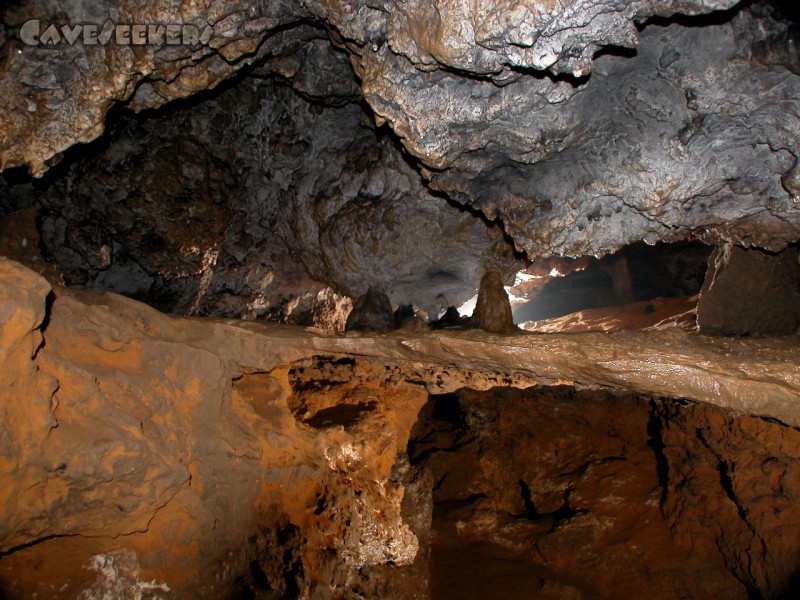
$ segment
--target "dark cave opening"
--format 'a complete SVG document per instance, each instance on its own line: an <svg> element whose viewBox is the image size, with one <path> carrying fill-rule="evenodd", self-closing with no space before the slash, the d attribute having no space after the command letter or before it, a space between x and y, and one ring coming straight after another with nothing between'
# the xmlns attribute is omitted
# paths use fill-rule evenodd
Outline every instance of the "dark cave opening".
<svg viewBox="0 0 800 600"><path fill-rule="evenodd" d="M0 176L0 211L7 213L34 208L42 260L54 265L56 282L97 291L121 293L169 313L232 317L334 327L332 323L317 322L314 315L377 284L399 304L413 304L428 312L468 299L486 264L496 265L509 275L523 263L502 225L428 187L419 173L420 167L387 124L380 126L358 90L356 77L344 53L331 44L326 31L311 23L299 22L283 28L263 43L279 48L214 88L137 114L118 103L106 117L106 132L95 141L70 147L40 180L17 169Z"/></svg>
<svg viewBox="0 0 800 600"><path fill-rule="evenodd" d="M684 597L787 598L793 589L800 537L789 534L791 517L775 507L794 505L789 479L800 476L795 461L769 441L772 426L800 443L800 432L754 418L730 415L702 404L561 386L520 390L497 388L482 392L466 389L429 398L413 431L409 445L410 463L432 474L434 504L429 558L431 598L519 598ZM762 461L778 461L784 480L771 486L760 483ZM737 557L745 553L752 559L744 565Z"/></svg>
<svg viewBox="0 0 800 600"><path fill-rule="evenodd" d="M601 259L591 258L567 262L561 268L565 268L566 274L551 279L535 297L515 306L515 322L537 321L561 316L587 309L617 306L659 298L684 297L698 294L702 288L711 248L700 242L660 243L651 246L639 241Z"/></svg>

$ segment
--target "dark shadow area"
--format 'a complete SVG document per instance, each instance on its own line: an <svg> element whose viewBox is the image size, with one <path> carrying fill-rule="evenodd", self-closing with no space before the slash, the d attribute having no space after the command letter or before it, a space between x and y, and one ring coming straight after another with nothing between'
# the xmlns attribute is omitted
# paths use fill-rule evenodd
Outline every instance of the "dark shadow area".
<svg viewBox="0 0 800 600"><path fill-rule="evenodd" d="M636 24L639 31L650 25L661 26L668 26L672 24L676 24L685 27L705 27L725 24L734 18L739 12L752 5L758 3L754 0L746 0L727 10L719 10L699 15L688 15L679 13L671 17L662 17L660 16L652 17L643 22Z"/></svg>
<svg viewBox="0 0 800 600"><path fill-rule="evenodd" d="M793 516L780 511L794 504L794 492L787 487L771 485L769 471L797 478L793 457L771 435L784 435L799 443L798 430L752 416L723 417L726 410L704 404L632 394L554 386L522 390L495 388L485 391L462 389L450 394L431 395L412 431L408 452L416 468L429 471L434 482L429 569L431 599L651 598L659 599L711 597L797 599L800 576L794 569L794 549L800 542L795 530L772 529L772 520L790 523ZM752 558L742 565L733 558L745 553ZM740 459L757 457L749 470ZM711 425L726 417L726 428Z"/></svg>
<svg viewBox="0 0 800 600"><path fill-rule="evenodd" d="M797 600L800 596L800 568L793 576L788 583L783 594L779 598L779 600Z"/></svg>
<svg viewBox="0 0 800 600"><path fill-rule="evenodd" d="M772 7L774 11L773 14L774 18L789 20L800 24L800 4L795 0L766 0L762 3L766 6ZM799 595L795 597L800 597Z"/></svg>
<svg viewBox="0 0 800 600"><path fill-rule="evenodd" d="M339 404L319 411L309 418L303 420L303 422L312 427L319 429L337 426L341 426L348 429L362 420L377 407L377 402L372 401L368 402L359 402L355 404Z"/></svg>
<svg viewBox="0 0 800 600"><path fill-rule="evenodd" d="M616 306L658 298L689 296L698 293L702 287L711 248L698 242L660 243L652 246L639 242L625 247L617 252L599 259L592 259L586 269L552 279L536 297L517 307L515 311L515 322L534 321L557 317L587 309L611 306Z"/></svg>

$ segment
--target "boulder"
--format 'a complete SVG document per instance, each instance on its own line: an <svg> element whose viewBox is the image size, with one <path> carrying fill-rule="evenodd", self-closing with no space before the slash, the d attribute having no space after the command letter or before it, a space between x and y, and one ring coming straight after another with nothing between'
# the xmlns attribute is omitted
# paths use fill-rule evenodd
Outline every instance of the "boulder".
<svg viewBox="0 0 800 600"><path fill-rule="evenodd" d="M785 335L795 333L800 325L800 294L797 289L800 282L800 268L797 248L793 247L778 253L772 253L736 246L717 248L710 258L708 271L698 304L698 328L703 333L722 335Z"/></svg>
<svg viewBox="0 0 800 600"><path fill-rule="evenodd" d="M394 329L395 325L394 312L388 297L383 291L371 286L368 291L357 299L347 319L345 326L346 331L356 330L363 331L384 331Z"/></svg>

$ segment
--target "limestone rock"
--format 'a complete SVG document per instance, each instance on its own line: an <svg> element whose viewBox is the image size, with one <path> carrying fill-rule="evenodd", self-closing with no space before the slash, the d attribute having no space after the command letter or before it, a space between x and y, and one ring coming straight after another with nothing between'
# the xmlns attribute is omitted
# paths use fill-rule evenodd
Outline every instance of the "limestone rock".
<svg viewBox="0 0 800 600"><path fill-rule="evenodd" d="M39 368L34 361L43 343L42 326L46 319L47 300L51 287L43 278L17 263L0 258L0 416L0 499L4 508L0 516L0 547L6 550L30 540L41 532L50 518L43 511L53 500L54 494L43 487L48 475L48 470L45 443L52 431L58 424L53 414L57 406L54 394L59 386L57 379Z"/></svg>
<svg viewBox="0 0 800 600"><path fill-rule="evenodd" d="M525 390L462 391L432 398L412 434L412 460L430 470L435 480L431 586L435 593L464 597L482 595L513 597L513 589L535 590L544 598L641 597L663 598L720 596L744 599L754 596L781 598L797 592L795 557L800 547L798 535L787 535L797 494L799 431L760 419L734 415L703 404L661 402L630 395L554 387Z"/></svg>
<svg viewBox="0 0 800 600"><path fill-rule="evenodd" d="M514 323L509 298L503 286L501 273L489 270L485 273L481 280L475 311L473 316L476 326L485 331L495 333L511 333L518 330Z"/></svg>
<svg viewBox="0 0 800 600"><path fill-rule="evenodd" d="M286 585L283 557L288 550L302 568L302 576L290 584L303 591L328 589L342 579L358 577L358 570L389 561L398 565L412 563L419 543L400 517L403 484L390 482L393 466L426 395L418 384L398 388L396 404L380 389L383 402L354 427L326 429L305 424L292 414L289 390L302 388L300 374L247 374L223 357L225 344L214 343L215 351L194 346L188 340L198 333L136 302L109 295L113 309L91 293L79 297L58 289L47 319L46 344L37 328L45 321L45 300L51 288L41 277L10 261L0 260L0 294L3 300L0 409L3 413L0 462L3 502L0 518L0 586L4 597L43 595L68 583L74 598L82 591L73 587L83 580L88 591L152 582L157 590L171 590L175 595L213 598L231 594L238 576L249 577L251 561L263 560L265 577L277 556L279 572L269 581L274 590ZM339 389L342 405L364 390L356 376L352 384ZM311 403L315 394L302 396L305 409L323 413L327 405ZM30 552L14 550L47 538L66 540L65 544L32 544ZM272 540L276 526L287 529L280 540ZM319 400L337 404L337 395L323 394ZM94 583L88 573L91 565L100 565ZM109 570L119 574L120 580L103 581ZM295 530L302 542L292 547L290 532Z"/></svg>
<svg viewBox="0 0 800 600"><path fill-rule="evenodd" d="M800 267L797 248L793 247L776 254L735 246L718 248L709 259L709 270L698 304L698 324L700 331L710 334L725 335L785 335L795 333L800 325Z"/></svg>
<svg viewBox="0 0 800 600"><path fill-rule="evenodd" d="M394 312L388 298L383 291L371 286L366 293L359 297L355 302L352 310L348 316L345 327L346 331L354 330L365 331L386 331L395 328Z"/></svg>
<svg viewBox="0 0 800 600"><path fill-rule="evenodd" d="M767 124L782 121L784 102L795 103L800 78L782 68L767 68L751 60L752 45L769 25L744 10L728 22L702 27L649 25L642 30L635 56L610 53L597 57L590 78L573 82L526 76L514 77L501 88L482 78L465 79L455 72L428 76L388 51L365 55L358 67L366 97L375 111L397 131L411 152L429 166L430 185L500 221L511 237L529 256L603 254L635 240L675 240L696 232L711 240L736 240L776 251L798 237L797 204L779 181L793 167L797 138ZM767 148L794 148L773 152ZM724 160L717 152L725 147Z"/></svg>
<svg viewBox="0 0 800 600"><path fill-rule="evenodd" d="M75 143L91 141L102 133L108 111L117 104L142 111L216 87L246 67L287 82L318 111L320 105L343 107L361 95L379 122L390 127L434 189L502 224L516 248L530 256L603 254L636 240L675 240L693 236L778 250L800 237L800 212L796 198L797 120L800 80L790 48L797 29L779 10L765 3L734 8L735 0L648 0L461 2L294 2L194 2L178 14L155 2L133 7L125 0L88 5L28 0L3 11L4 28L13 43L4 51L0 109L6 127L0 133L0 167L28 166L41 176ZM28 46L15 38L30 15L46 20L105 23L109 19L186 24L213 31L207 44L167 46L86 45ZM379 194L377 182L326 228L322 247L338 245L341 231L359 227L361 216L390 221L388 213L363 206ZM210 230L195 256L187 249L176 259L192 277L220 241L221 225ZM332 60L330 55L349 58L360 84ZM316 219L291 234L303 241L319 224ZM175 283L171 293L191 295L195 281ZM264 124L250 130L251 140L238 146L258 146ZM262 282L270 268L248 264L251 276ZM295 141L277 145L285 155L302 151ZM258 202L261 179L244 184ZM317 218L337 213L338 205L318 209ZM230 269L239 268L241 250L230 259ZM330 30L336 49L319 33ZM107 240L89 240L85 245L103 247ZM701 15L730 9L709 19ZM353 248L345 242L338 256ZM92 268L107 264L89 259Z"/></svg>
<svg viewBox="0 0 800 600"><path fill-rule="evenodd" d="M69 284L126 294L169 312L264 319L311 325L316 317L312 299L328 288L337 294L355 297L373 283L381 286L395 303L413 303L430 311L440 308L440 294L457 303L471 297L485 262L508 274L523 267L497 225L490 226L431 194L387 133L376 130L359 104L355 79L347 60L313 27L289 31L269 41L275 59L253 71L252 76L200 103L159 116L122 116L111 124L104 144L59 167L60 177L36 182L34 195L41 217L43 246ZM291 73L281 65L290 58L299 61ZM286 85L283 73L292 74L293 88Z"/></svg>
<svg viewBox="0 0 800 600"><path fill-rule="evenodd" d="M346 598L353 588L366 597L420 598L427 585L427 558L429 499L435 481L403 456L429 392L452 393L462 388L501 389L478 401L442 435L417 440L417 449L437 438L457 440L459 427L468 426L476 432L466 451L483 444L482 463L437 486L444 491L477 476L503 485L475 486L462 497L480 500L464 534L493 534L497 522L510 524L498 537L524 546L535 520L518 481L526 481L536 511L569 516L555 531L539 549L551 565L597 535L633 518L619 497L646 499L629 537L658 528L656 519L663 489L679 542L691 540L713 567L712 593L722 579L760 590L777 590L785 583L787 563L779 558L797 555L783 519L794 514L795 430L773 421L800 425L797 336L770 340L715 338L671 332L491 337L480 331L338 335L331 332L240 321L170 317L126 297L55 287L17 263L0 258L0 587L6 597L44 597L64 588L75 598L86 590L118 589L116 585L164 591L179 597L215 598L260 593ZM579 407L568 390L547 405L557 412L571 405L570 437L557 419L535 419L545 404L506 401L517 393L507 387L558 384L615 389L627 399L617 404L607 396ZM504 443L492 427L513 432L511 449L536 459L511 461L524 469L551 464L577 484L565 500L565 479L538 472L517 473L491 444ZM699 563L670 553L678 570L658 573L661 581L680 581L693 590L702 577L686 578L684 567ZM636 582L652 573L635 573L640 560L618 545L607 550ZM582 421L607 424L604 442L573 428ZM668 398L658 407L643 415L641 394ZM763 510L758 503L767 493L782 511ZM694 502L702 490L714 490L714 502ZM720 525L698 533L695 525L704 520ZM669 480L658 479L665 459L669 464ZM735 560L743 551L754 558L746 566ZM583 565L599 574L608 564ZM575 586L549 586L554 595ZM687 400L700 403L685 415ZM563 451L549 452L555 439ZM614 586L613 577L596 584Z"/></svg>

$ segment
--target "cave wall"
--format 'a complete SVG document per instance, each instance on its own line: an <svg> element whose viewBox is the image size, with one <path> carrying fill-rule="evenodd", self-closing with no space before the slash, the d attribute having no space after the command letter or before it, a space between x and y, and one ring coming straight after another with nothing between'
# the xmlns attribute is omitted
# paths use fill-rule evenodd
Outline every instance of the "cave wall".
<svg viewBox="0 0 800 600"><path fill-rule="evenodd" d="M452 394L432 397L413 432L410 447L411 464L430 470L434 481L434 546L431 553L433 598L477 598L486 596L560 598L678 597L789 598L798 591L800 537L792 526L800 464L794 446L800 439L797 431L757 418L734 416L706 405L560 387L521 390L497 389L481 392L465 389ZM469 566L482 564L479 576Z"/></svg>
<svg viewBox="0 0 800 600"><path fill-rule="evenodd" d="M798 542L791 524L796 492L800 381L796 370L797 338L763 341L700 338L683 333L496 336L474 331L327 334L303 328L237 321L171 317L126 297L55 287L22 265L3 259L0 263L0 584L4 597L219 597L226 594L331 597L434 598L441 555L437 501L468 499L460 540L468 547L485 540L552 570L541 581L555 596L587 579L603 595L625 580L632 586L652 575L673 590L699 590L690 565L710 575L702 589L745 597L748 589L777 597L788 585ZM461 417L439 437L436 414L430 414L430 396L457 395ZM442 484L441 459L461 461L466 455L480 458L453 468ZM610 573L602 550L624 565Z"/></svg>

